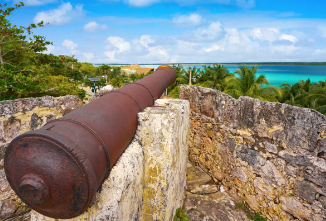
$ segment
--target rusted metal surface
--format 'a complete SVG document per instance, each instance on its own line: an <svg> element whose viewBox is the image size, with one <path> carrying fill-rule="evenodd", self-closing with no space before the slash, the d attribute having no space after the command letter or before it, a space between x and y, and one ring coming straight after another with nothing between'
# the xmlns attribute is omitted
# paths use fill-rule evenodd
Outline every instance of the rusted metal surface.
<svg viewBox="0 0 326 221"><path fill-rule="evenodd" d="M166 88L174 82L176 78L175 70L169 66L164 65L159 67L156 72L134 83L129 84L117 90L111 91L100 98L70 113L59 119L50 122L40 129L28 132L14 139L7 148L5 158L5 170L8 181L18 196L29 206L40 213L53 218L72 218L78 216L88 208L96 192L109 173L113 166L130 143L134 136L137 128L137 114L145 108L153 105L155 100L161 96Z"/></svg>

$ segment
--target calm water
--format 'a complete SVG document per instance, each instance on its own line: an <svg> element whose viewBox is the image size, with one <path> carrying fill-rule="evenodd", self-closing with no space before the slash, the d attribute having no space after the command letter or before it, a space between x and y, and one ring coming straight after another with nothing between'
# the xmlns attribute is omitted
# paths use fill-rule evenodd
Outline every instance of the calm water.
<svg viewBox="0 0 326 221"><path fill-rule="evenodd" d="M300 80L305 80L309 78L313 83L326 80L326 66L304 66L300 65L296 66L295 65L291 66L287 66L279 65L281 66L271 65L262 65L258 67L257 76L262 74L266 76L269 82L269 86L279 86L283 83L287 83L292 85L296 83ZM235 72L239 65L225 65L231 73ZM203 65L193 64L195 65L183 65L184 68L187 69L191 67L203 68ZM160 65L140 65L146 67L152 67L156 69Z"/></svg>
<svg viewBox="0 0 326 221"><path fill-rule="evenodd" d="M269 86L279 86L283 83L287 83L292 85L296 83L301 80L305 80L309 78L311 82L316 83L314 82L322 81L326 80L326 66L273 66L263 65L258 67L257 76L262 74L265 75L269 82ZM239 67L234 65L227 65L228 70L233 73Z"/></svg>

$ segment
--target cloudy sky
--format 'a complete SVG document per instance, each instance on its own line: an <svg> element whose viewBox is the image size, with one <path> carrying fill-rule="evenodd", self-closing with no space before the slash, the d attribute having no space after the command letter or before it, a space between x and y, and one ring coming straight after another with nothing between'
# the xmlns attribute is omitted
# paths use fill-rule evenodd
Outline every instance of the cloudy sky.
<svg viewBox="0 0 326 221"><path fill-rule="evenodd" d="M271 62L310 61L326 61L326 0L320 0L94 0L90 1L70 0L22 0L26 6L18 10L9 18L13 23L19 25L28 25L29 23L43 21L47 23L44 28L36 29L35 33L45 36L54 45L49 47L47 53L73 55L81 61L97 63L186 63L233 62ZM20 0L1 0L11 5Z"/></svg>

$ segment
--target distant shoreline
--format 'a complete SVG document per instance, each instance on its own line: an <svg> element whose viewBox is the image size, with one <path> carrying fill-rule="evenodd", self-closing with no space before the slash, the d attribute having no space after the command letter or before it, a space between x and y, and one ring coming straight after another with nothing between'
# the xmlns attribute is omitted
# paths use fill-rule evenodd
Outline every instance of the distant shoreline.
<svg viewBox="0 0 326 221"><path fill-rule="evenodd" d="M326 62L238 62L234 63L219 63L217 64L228 65L258 65L277 66L326 66ZM159 65L166 64L171 65L175 64L186 65L211 65L215 63L155 63L149 64L145 63L141 63L138 65ZM120 64L114 63L112 64L106 64L109 65L120 65L122 66L127 65L131 65L129 64ZM97 63L93 65L99 66L103 64L97 64Z"/></svg>

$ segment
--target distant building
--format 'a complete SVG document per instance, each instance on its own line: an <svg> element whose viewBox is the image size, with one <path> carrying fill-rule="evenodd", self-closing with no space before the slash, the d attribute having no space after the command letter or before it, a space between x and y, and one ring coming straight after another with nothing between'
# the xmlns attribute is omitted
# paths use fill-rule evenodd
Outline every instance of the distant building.
<svg viewBox="0 0 326 221"><path fill-rule="evenodd" d="M140 65L136 63L137 64L132 64L129 66L123 66L122 68L122 72L123 70L126 74L130 75L131 74L142 74L142 73L146 74L150 71L154 71L154 68L150 67L140 67Z"/></svg>

